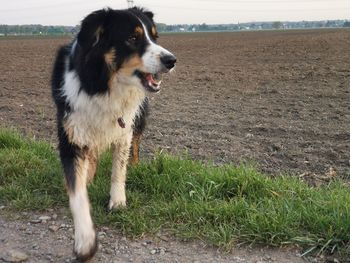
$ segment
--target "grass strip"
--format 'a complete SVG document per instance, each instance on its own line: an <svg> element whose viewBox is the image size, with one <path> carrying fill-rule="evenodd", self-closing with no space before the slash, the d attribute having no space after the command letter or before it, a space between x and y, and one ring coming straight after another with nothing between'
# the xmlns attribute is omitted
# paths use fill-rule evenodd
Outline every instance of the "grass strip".
<svg viewBox="0 0 350 263"><path fill-rule="evenodd" d="M335 181L317 188L313 188L294 177L289 176L269 177L258 172L254 167L247 165L234 166L226 165L218 167L185 158L163 154L158 155L153 159L128 170L127 192L128 208L111 213L105 212L109 197L111 156L108 152L102 156L94 183L89 186L89 194L93 209L94 221L99 225L113 226L127 235L135 237L145 234L155 234L160 230L169 232L181 238L205 240L209 244L228 249L238 242L266 244L274 246L289 245L299 245L307 251L329 252L337 250L350 256L350 190L342 181ZM56 150L46 142L31 140L23 137L14 131L0 128L0 203L5 204L15 211L32 210L41 210L57 206L69 206L64 189L62 171Z"/></svg>

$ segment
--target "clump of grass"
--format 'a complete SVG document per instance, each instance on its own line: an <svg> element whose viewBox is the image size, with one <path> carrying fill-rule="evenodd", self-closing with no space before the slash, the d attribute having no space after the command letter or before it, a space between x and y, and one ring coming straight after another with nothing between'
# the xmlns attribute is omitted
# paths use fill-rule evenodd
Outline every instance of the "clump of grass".
<svg viewBox="0 0 350 263"><path fill-rule="evenodd" d="M56 205L65 203L66 197L64 191L63 183L60 165L55 151L50 145L44 142L34 141L21 137L17 132L5 129L0 129L0 202L5 202L10 203L11 207L21 210L30 209L44 209Z"/></svg>
<svg viewBox="0 0 350 263"><path fill-rule="evenodd" d="M236 166L228 165L217 167L188 159L161 154L154 159L129 169L127 187L128 209L110 213L106 212L109 195L111 160L110 152L102 156L95 181L89 188L90 199L93 207L93 214L95 222L100 225L111 225L131 236L139 236L145 234L154 234L163 229L181 238L206 240L210 244L229 249L235 242L260 243L274 246L289 245L300 245L308 251L317 251L322 252L340 250L350 255L350 191L340 180L318 188L313 188L293 177L283 176L272 178L262 175L252 167L246 165ZM0 202L7 203L15 209L44 209L52 206L62 205L67 206L67 200L62 181L62 172L55 150L47 143L28 140L9 130L0 130Z"/></svg>

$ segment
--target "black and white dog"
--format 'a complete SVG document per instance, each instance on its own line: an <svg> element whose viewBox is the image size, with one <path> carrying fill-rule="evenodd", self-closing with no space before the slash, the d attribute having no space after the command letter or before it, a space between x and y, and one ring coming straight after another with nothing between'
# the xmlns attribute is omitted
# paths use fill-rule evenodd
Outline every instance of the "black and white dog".
<svg viewBox="0 0 350 263"><path fill-rule="evenodd" d="M112 170L109 209L126 206L125 186L126 172L130 148L134 130L138 135L143 125L147 92L158 92L160 88L160 75L174 69L176 59L174 55L156 43L158 35L153 18L153 13L140 8L132 8L125 10L105 9L93 12L82 21L81 29L76 38L72 43L59 49L54 66L52 78L52 94L57 107L57 119L60 156L64 171L70 206L74 221L75 235L74 252L79 260L84 261L92 257L97 249L97 239L90 213L90 206L86 187L95 175L97 159L100 153L112 145L113 152L113 163Z"/></svg>

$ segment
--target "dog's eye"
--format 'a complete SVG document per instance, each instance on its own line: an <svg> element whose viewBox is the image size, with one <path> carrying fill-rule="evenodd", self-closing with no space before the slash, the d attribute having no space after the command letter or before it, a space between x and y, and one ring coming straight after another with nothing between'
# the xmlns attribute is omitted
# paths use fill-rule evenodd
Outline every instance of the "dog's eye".
<svg viewBox="0 0 350 263"><path fill-rule="evenodd" d="M135 44L137 40L137 36L135 35L133 35L129 37L127 41L128 41L129 44Z"/></svg>

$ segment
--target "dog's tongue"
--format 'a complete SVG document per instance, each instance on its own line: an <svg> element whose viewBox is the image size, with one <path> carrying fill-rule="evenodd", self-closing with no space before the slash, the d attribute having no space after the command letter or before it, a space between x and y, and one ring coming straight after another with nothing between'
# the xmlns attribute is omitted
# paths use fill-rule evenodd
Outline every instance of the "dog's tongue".
<svg viewBox="0 0 350 263"><path fill-rule="evenodd" d="M152 85L157 86L158 84L158 82L154 80L154 79L152 74L148 74L147 73L146 78L150 85Z"/></svg>

